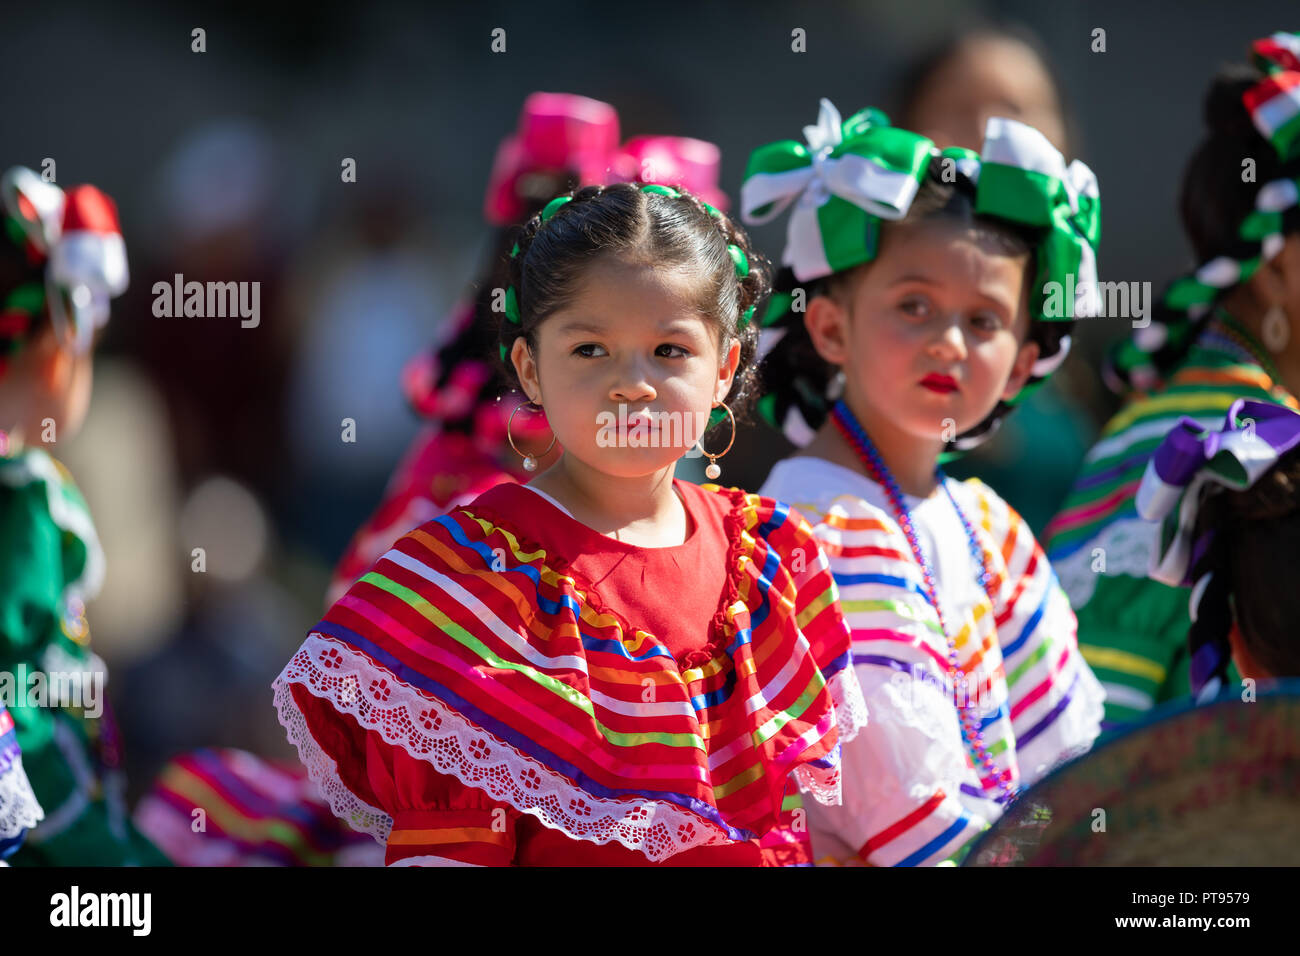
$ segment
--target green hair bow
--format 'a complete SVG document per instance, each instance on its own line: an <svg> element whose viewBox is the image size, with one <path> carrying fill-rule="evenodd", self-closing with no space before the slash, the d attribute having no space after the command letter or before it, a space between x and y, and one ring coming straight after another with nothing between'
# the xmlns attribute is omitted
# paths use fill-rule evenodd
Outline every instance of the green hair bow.
<svg viewBox="0 0 1300 956"><path fill-rule="evenodd" d="M817 126L804 127L807 145L788 140L761 147L752 154L741 192L741 214L750 225L767 222L793 204L783 261L801 282L816 279L872 260L877 252L880 221L904 219L934 156L953 161L953 168L976 184L976 212L1042 230L1032 309L1037 318L1061 321L1100 313L1095 252L1100 236L1100 203L1096 177L1085 164L1077 160L1067 165L1060 152L1038 130L1010 119L990 118L982 155L963 149L938 150L929 138L891 126L885 114L875 109L862 110L843 122L834 106L823 98ZM766 318L772 321L781 306L776 302Z"/></svg>
<svg viewBox="0 0 1300 956"><path fill-rule="evenodd" d="M748 224L764 224L793 204L783 264L792 267L798 281L806 281L846 269L875 257L880 220L904 218L927 170L934 144L927 138L889 126L888 118L879 110L865 109L842 123L837 109L823 98L818 123L804 129L807 145L789 139L761 147L751 155L741 193L741 215Z"/></svg>

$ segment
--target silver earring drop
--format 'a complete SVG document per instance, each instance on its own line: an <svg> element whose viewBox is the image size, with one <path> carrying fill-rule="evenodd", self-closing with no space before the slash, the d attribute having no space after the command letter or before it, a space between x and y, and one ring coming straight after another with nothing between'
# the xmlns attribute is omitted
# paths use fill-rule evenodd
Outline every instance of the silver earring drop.
<svg viewBox="0 0 1300 956"><path fill-rule="evenodd" d="M1288 345L1291 333L1290 322L1285 310L1279 305L1274 304L1266 313L1261 323L1261 338L1266 347L1275 354L1281 353Z"/></svg>

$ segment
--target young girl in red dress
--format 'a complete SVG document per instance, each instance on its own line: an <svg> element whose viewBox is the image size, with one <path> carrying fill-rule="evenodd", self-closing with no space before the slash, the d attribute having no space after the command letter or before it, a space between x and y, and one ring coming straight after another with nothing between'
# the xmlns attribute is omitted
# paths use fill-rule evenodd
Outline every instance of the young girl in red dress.
<svg viewBox="0 0 1300 956"><path fill-rule="evenodd" d="M867 718L847 652L849 638L827 562L807 523L778 502L743 491L677 481L674 467L715 410L733 425L752 392L756 310L768 291L770 268L726 216L681 189L632 183L589 187L554 200L526 224L512 252L498 349L509 374L549 424L560 458L526 485L503 484L404 536L327 611L273 684L280 721L336 813L385 844L387 864L761 864L760 838L778 829L788 780L826 804L839 800L839 749ZM706 437L704 444L715 479L721 441ZM544 449L529 447L526 469Z"/></svg>

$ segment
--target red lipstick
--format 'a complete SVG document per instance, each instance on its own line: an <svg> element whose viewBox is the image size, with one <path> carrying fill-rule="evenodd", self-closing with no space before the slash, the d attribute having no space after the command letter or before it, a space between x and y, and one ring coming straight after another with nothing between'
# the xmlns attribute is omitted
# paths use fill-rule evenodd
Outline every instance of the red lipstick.
<svg viewBox="0 0 1300 956"><path fill-rule="evenodd" d="M950 376L931 373L921 380L919 384L933 391L943 394L948 394L958 390L958 384L956 380Z"/></svg>

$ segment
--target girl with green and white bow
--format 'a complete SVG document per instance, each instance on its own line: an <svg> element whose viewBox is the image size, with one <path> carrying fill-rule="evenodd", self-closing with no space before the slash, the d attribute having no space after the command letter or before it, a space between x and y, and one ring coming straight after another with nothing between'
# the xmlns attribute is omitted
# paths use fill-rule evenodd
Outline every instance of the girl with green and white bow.
<svg viewBox="0 0 1300 956"><path fill-rule="evenodd" d="M763 416L802 449L774 467L761 493L789 503L812 523L835 574L872 723L844 749L843 807L807 807L815 859L825 862L912 866L953 862L1019 791L1062 760L1089 747L1098 732L1104 694L1076 648L1074 615L1031 531L998 495L978 481L946 480L938 463L987 438L1006 414L1065 360L1073 318L1097 314L1095 254L1100 228L1097 181L1085 164L1067 162L1039 131L1010 119L990 119L982 151L937 148L928 138L890 125L883 113L868 108L844 120L825 99L817 125L805 128L806 143L783 140L755 151L741 192L743 217L761 224L790 209L783 275L763 320Z"/></svg>

